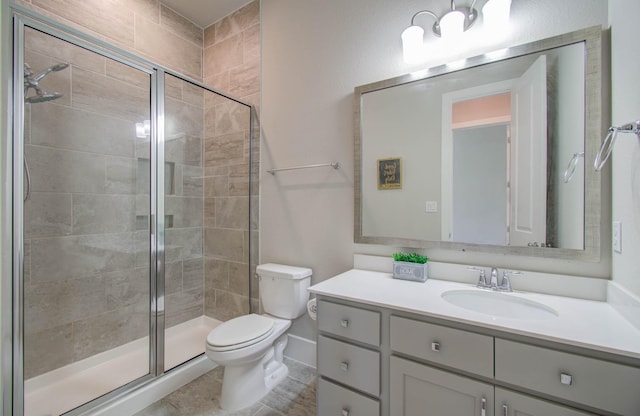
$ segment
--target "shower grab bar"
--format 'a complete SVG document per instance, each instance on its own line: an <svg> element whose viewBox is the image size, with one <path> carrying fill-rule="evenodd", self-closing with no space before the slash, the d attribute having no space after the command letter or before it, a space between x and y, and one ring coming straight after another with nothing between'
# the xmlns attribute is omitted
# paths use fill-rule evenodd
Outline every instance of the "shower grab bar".
<svg viewBox="0 0 640 416"><path fill-rule="evenodd" d="M273 169L268 170L266 171L274 176L276 172L281 171L304 169L322 167L331 167L337 170L341 167L340 166L339 162L330 162L328 163L318 164L298 166L293 167Z"/></svg>
<svg viewBox="0 0 640 416"><path fill-rule="evenodd" d="M568 183L574 175L578 162L581 157L584 158L585 154L585 152L577 152L575 153L574 153L568 164L563 176L564 180L564 183Z"/></svg>
<svg viewBox="0 0 640 416"><path fill-rule="evenodd" d="M618 133L634 133L640 140L640 120L637 120L618 127L611 126L594 161L594 168L596 171L600 171L606 163L611 155L615 141L617 137Z"/></svg>

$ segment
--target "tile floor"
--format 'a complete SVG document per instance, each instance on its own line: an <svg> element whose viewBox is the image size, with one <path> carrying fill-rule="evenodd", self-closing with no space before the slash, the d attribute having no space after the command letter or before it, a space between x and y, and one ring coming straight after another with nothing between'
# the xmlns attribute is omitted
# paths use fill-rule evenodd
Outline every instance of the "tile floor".
<svg viewBox="0 0 640 416"><path fill-rule="evenodd" d="M295 361L285 358L285 362L289 368L289 376L260 401L252 406L237 412L230 413L220 409L219 400L222 385L223 367L218 367L172 393L139 412L134 416L300 416L316 416L316 384L315 369Z"/></svg>

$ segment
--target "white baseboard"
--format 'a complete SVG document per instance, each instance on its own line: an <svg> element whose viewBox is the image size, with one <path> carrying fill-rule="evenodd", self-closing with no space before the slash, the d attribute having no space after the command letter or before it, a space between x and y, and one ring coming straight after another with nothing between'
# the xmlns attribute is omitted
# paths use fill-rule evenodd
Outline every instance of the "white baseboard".
<svg viewBox="0 0 640 416"><path fill-rule="evenodd" d="M193 359L193 360L170 371L151 383L147 384L123 397L92 412L92 416L118 416L135 414L169 394L192 381L216 367L216 365L205 355Z"/></svg>
<svg viewBox="0 0 640 416"><path fill-rule="evenodd" d="M316 368L316 342L311 340L294 335L288 334L288 344L283 354L288 358L301 362L311 367Z"/></svg>

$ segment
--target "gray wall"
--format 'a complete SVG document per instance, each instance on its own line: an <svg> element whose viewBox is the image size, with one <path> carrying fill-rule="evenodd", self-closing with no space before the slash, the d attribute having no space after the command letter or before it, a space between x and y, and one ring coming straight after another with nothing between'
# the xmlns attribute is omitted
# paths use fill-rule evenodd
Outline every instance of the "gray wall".
<svg viewBox="0 0 640 416"><path fill-rule="evenodd" d="M261 237L261 262L274 261L311 267L314 271L313 282L318 282L353 267L353 253L391 254L397 247L353 244L353 87L362 85L510 45L524 43L595 25L607 25L607 3L599 0L512 2L512 29L504 40L491 44L472 34L454 50L440 50L433 36L426 36L432 54L425 66L407 65L402 62L400 34L409 24L412 14L419 10L442 7L434 2L411 0L396 1L372 0L305 2L287 2L275 0L262 0L263 86L262 106ZM608 261L593 265L579 262L432 250L427 254L438 260L489 265L519 269L533 269L585 275L608 276L610 272ZM320 169L270 176L263 171L270 168L332 161L339 160L343 168L338 171ZM313 326L305 319L294 327L294 333L313 338Z"/></svg>

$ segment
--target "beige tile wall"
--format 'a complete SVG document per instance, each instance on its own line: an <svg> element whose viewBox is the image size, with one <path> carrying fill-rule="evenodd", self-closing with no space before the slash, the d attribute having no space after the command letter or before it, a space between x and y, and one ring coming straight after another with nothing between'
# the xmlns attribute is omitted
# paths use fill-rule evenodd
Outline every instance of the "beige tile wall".
<svg viewBox="0 0 640 416"><path fill-rule="evenodd" d="M159 63L171 69L200 81L203 79L202 69L203 45L203 30L156 0L17 0L14 2L69 26L131 52Z"/></svg>
<svg viewBox="0 0 640 416"><path fill-rule="evenodd" d="M143 112L149 97L142 92L149 79L125 66L82 49L51 45L47 37L34 32L27 43L27 61L39 69L60 61L70 62L72 68L48 76L48 88L65 94L60 100L27 110L27 154L35 172L33 195L26 208L28 217L25 268L28 281L26 363L27 378L86 357L147 333L148 231L140 228L148 205L144 159L149 157L148 146L133 139L134 123L149 117ZM173 188L167 191L166 214L172 216L173 226L166 231L166 291L167 325L173 325L203 314L224 320L249 312L249 267L258 263L258 124L251 148L248 108L169 76L166 81L167 115L173 114L164 155L173 168ZM138 55L143 56L257 106L260 100L260 44L259 1L257 0L203 31L156 0L17 0L19 4ZM255 207L249 220L248 203L250 198ZM250 197L249 174L254 182ZM255 164L249 166L250 150ZM257 305L257 290L251 295ZM112 329L123 328L117 336Z"/></svg>
<svg viewBox="0 0 640 416"><path fill-rule="evenodd" d="M205 100L205 203L205 314L221 320L226 320L249 312L249 286L248 275L253 276L258 259L258 177L259 151L258 128L254 125L254 137L252 141L248 127L250 115L246 107L216 98L212 95ZM205 83L258 107L260 99L260 7L256 0L214 24L204 30L204 57L203 70ZM257 281L254 280L252 299L257 306ZM254 208L249 219L249 197ZM249 166L251 153L253 152L253 166ZM253 183L250 191L249 186L250 175Z"/></svg>

